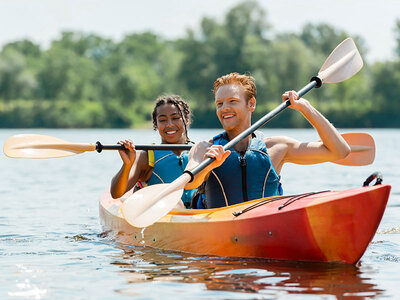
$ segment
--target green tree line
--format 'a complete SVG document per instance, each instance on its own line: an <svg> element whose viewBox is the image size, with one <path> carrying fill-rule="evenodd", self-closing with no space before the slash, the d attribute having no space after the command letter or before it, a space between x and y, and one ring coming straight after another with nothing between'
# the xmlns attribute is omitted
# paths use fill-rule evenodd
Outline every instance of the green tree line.
<svg viewBox="0 0 400 300"><path fill-rule="evenodd" d="M152 32L134 33L127 35L119 42L96 35L79 32L64 32L45 50L30 40L21 40L4 45L0 53L0 127L7 128L49 127L56 128L94 128L150 127L150 116L154 101L160 94L178 94L187 99L194 114L193 127L221 127L216 117L211 85L216 78L229 72L250 73L255 77L257 86L257 107L254 120L259 118L280 103L282 91L301 88L318 70L329 54L349 34L328 24L307 24L297 33L286 33L273 36L267 13L256 1L244 1L228 11L221 21L206 17L202 19L198 30L188 30L183 38L168 40ZM351 79L339 84L327 85L310 93L307 97L336 127L400 127L400 119L396 116L400 109L400 20L395 25L394 38L397 42L396 57L393 61L377 62L369 65L364 59L364 68ZM297 114L288 111L269 123L269 127L308 127L306 120ZM361 37L353 36L362 56L368 52L365 43Z"/></svg>

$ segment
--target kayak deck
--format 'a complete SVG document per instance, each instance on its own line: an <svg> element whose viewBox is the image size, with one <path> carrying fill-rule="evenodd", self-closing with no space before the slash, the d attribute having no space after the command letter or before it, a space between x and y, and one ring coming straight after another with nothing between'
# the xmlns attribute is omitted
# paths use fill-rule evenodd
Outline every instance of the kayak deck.
<svg viewBox="0 0 400 300"><path fill-rule="evenodd" d="M390 185L377 185L340 191L313 193L301 195L264 198L222 208L190 210L184 209L172 211L154 224L144 229L131 226L123 217L121 211L122 199L112 199L108 191L104 192L100 199L100 219L104 230L113 232L120 242L138 246L147 246L196 254L238 257L249 257L304 261L340 262L354 264L361 258L377 229L386 207L390 191Z"/></svg>

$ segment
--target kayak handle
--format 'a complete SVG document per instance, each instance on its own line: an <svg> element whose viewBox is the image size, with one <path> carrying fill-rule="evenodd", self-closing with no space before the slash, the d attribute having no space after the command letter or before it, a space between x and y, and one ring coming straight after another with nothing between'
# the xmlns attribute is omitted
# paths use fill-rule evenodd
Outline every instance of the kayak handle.
<svg viewBox="0 0 400 300"><path fill-rule="evenodd" d="M363 187L368 186L375 178L376 180L376 181L374 185L377 185L382 184L383 180L383 175L379 172L375 172L372 174L364 181L363 186Z"/></svg>

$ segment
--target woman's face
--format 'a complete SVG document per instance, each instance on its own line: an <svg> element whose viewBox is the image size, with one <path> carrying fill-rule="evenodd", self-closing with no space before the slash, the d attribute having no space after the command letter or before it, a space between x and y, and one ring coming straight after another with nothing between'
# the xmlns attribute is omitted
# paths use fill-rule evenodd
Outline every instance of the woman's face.
<svg viewBox="0 0 400 300"><path fill-rule="evenodd" d="M184 128L184 124L180 113L177 107L173 104L168 103L162 105L157 108L156 114L157 128L159 133L161 137L162 143L175 144L182 144L186 142L185 132Z"/></svg>

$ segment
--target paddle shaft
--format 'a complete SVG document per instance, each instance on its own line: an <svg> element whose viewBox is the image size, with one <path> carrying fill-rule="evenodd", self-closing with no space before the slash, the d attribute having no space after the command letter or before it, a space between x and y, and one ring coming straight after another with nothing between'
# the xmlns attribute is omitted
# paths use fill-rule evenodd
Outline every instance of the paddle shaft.
<svg viewBox="0 0 400 300"><path fill-rule="evenodd" d="M193 145L179 144L163 144L159 145L135 145L135 149L138 150L190 150L192 146ZM103 150L126 150L126 148L122 145L103 145L99 142L96 143L96 148L95 150L100 153Z"/></svg>
<svg viewBox="0 0 400 300"><path fill-rule="evenodd" d="M241 133L229 142L223 147L224 150L228 150L235 146L237 143L247 136L251 134L256 130L264 125L283 111L290 105L290 100L286 100L286 101L282 103L251 126L247 129ZM306 94L308 92L315 87L319 87L321 84L321 80L317 77L313 77L310 83L297 92L299 98ZM186 170L185 172L189 173L193 179L194 176L201 171L215 160L215 158L208 158L191 170Z"/></svg>

